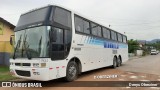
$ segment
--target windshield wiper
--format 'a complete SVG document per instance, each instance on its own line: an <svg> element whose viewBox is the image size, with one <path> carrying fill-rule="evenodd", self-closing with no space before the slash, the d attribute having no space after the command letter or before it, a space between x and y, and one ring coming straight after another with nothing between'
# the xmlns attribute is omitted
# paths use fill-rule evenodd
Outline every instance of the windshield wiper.
<svg viewBox="0 0 160 90"><path fill-rule="evenodd" d="M29 48L29 46L26 40L27 39L27 35L26 35L23 41L23 45L25 49L26 53L28 59L31 60L32 58L28 48ZM23 49L22 51L22 56L23 54ZM27 47L27 45L28 45L28 46Z"/></svg>
<svg viewBox="0 0 160 90"><path fill-rule="evenodd" d="M13 59L15 59L15 54L17 49L20 45L22 35L20 35L20 37L17 43L16 47L14 51Z"/></svg>

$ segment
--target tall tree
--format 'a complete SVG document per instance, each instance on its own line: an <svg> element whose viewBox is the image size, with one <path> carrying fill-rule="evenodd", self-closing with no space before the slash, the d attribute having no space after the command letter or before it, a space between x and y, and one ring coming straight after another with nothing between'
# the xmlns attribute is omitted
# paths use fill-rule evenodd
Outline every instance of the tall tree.
<svg viewBox="0 0 160 90"><path fill-rule="evenodd" d="M139 50L139 45L137 41L137 40L130 39L129 41L128 39L128 47L129 53L134 53L138 48Z"/></svg>

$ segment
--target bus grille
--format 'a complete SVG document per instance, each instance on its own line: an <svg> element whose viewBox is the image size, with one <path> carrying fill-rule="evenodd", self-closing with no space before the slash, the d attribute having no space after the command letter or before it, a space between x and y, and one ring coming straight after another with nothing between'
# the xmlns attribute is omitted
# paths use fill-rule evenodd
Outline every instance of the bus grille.
<svg viewBox="0 0 160 90"><path fill-rule="evenodd" d="M30 71L27 71L15 70L17 74L21 76L25 76L30 77L31 76Z"/></svg>
<svg viewBox="0 0 160 90"><path fill-rule="evenodd" d="M29 63L15 63L15 66L31 66L31 64Z"/></svg>

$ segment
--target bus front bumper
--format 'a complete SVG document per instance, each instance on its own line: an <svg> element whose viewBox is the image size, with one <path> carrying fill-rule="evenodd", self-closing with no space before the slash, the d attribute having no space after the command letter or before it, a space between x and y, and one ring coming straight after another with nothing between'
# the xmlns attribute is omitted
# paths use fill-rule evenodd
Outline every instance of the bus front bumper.
<svg viewBox="0 0 160 90"><path fill-rule="evenodd" d="M49 69L47 68L36 68L22 67L14 67L10 66L10 72L13 76L25 79L28 79L42 81L47 81L51 80L49 77Z"/></svg>

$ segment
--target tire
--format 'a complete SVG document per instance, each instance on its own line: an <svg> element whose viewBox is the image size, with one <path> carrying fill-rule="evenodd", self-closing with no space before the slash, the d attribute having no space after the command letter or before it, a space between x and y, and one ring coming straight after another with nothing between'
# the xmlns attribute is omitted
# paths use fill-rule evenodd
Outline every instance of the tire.
<svg viewBox="0 0 160 90"><path fill-rule="evenodd" d="M121 61L120 56L117 60L117 67L121 66Z"/></svg>
<svg viewBox="0 0 160 90"><path fill-rule="evenodd" d="M76 62L71 61L71 63L70 61L67 67L66 74L66 78L65 76L66 81L70 82L76 80L78 76L78 64L77 66Z"/></svg>
<svg viewBox="0 0 160 90"><path fill-rule="evenodd" d="M115 56L113 59L113 66L111 66L115 69L117 66L117 60Z"/></svg>

